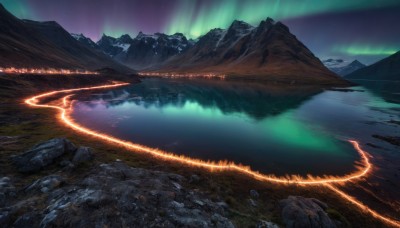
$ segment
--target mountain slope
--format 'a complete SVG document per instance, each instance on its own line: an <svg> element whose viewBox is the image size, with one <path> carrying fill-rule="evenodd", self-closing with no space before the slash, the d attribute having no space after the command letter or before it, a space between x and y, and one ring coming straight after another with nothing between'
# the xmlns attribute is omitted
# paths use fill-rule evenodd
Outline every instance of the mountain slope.
<svg viewBox="0 0 400 228"><path fill-rule="evenodd" d="M153 71L162 72L179 72L183 73L192 72L210 72L241 76L253 76L265 80L289 82L293 84L315 84L344 85L348 83L340 78L325 67L318 58L290 33L289 29L281 23L268 18L267 20L261 22L258 27L254 27L244 22L238 21L234 21L230 27L226 30L220 29L214 29L199 39L195 45L182 54L174 56L163 64L152 69Z"/></svg>
<svg viewBox="0 0 400 228"><path fill-rule="evenodd" d="M160 33L157 33L153 35L148 35L141 33L140 32L136 38L133 41L125 56L118 59L118 60L127 65L139 69L145 69L161 63L165 61L171 57L179 54L191 47L191 44L186 38L183 34L179 33L172 35L168 35Z"/></svg>
<svg viewBox="0 0 400 228"><path fill-rule="evenodd" d="M97 42L97 44L98 48L111 57L115 57L121 54L126 53L131 44L132 40L132 38L128 35L124 35L119 38L116 38L103 34L102 38Z"/></svg>
<svg viewBox="0 0 400 228"><path fill-rule="evenodd" d="M181 53L191 47L194 44L186 38L183 34L177 33L173 35L169 35L158 33L151 35L144 34L141 32L133 39L128 35L124 35L119 38L114 38L109 36L103 35L101 39L97 43L97 45L103 52L119 62L136 69L145 69L153 66L158 65L171 57Z"/></svg>
<svg viewBox="0 0 400 228"><path fill-rule="evenodd" d="M362 69L356 71L344 77L350 79L358 79L377 80L400 81L400 51L376 63Z"/></svg>
<svg viewBox="0 0 400 228"><path fill-rule="evenodd" d="M355 71L363 68L367 66L357 60L355 60L350 63L344 61L340 59L336 60L330 59L327 60L323 61L323 64L329 69L335 73L341 76L344 76L349 74Z"/></svg>
<svg viewBox="0 0 400 228"><path fill-rule="evenodd" d="M0 67L46 67L76 69L83 69L94 70L107 67L116 69L122 72L132 72L134 71L114 61L109 57L94 49L86 46L74 39L71 35L55 22L38 22L25 20L21 20L10 14L0 3Z"/></svg>
<svg viewBox="0 0 400 228"><path fill-rule="evenodd" d="M91 48L93 48L99 50L100 50L97 44L89 38L84 36L83 34L77 34L71 33L71 36L74 38L78 41L82 43Z"/></svg>

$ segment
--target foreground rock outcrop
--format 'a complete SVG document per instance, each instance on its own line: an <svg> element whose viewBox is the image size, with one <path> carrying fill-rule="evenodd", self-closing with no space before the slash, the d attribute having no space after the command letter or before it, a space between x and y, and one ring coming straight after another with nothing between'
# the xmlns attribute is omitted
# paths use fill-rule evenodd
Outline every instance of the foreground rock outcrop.
<svg viewBox="0 0 400 228"><path fill-rule="evenodd" d="M96 167L83 179L68 182L68 175L62 172L56 175L47 176L35 181L20 192L20 197L25 198L17 202L5 202L5 207L0 208L0 227L22 226L27 225L45 227L121 227L125 226L134 227L233 227L231 221L226 218L227 205L223 202L213 202L199 192L187 189L183 186L189 181L179 175L130 167L121 162L117 162L110 164L102 164ZM9 178L1 178L2 182L9 183Z"/></svg>
<svg viewBox="0 0 400 228"><path fill-rule="evenodd" d="M19 171L23 173L34 173L41 170L42 177L34 179L28 184L21 184L24 178L8 176L4 177L0 176L0 227L213 227L230 228L234 226L230 219L236 213L234 208L230 209L228 205L219 197L214 196L212 201L206 193L188 187L203 181L198 175L191 175L189 179L177 174L131 167L118 160L114 163L102 164L91 162L94 158L94 153L90 147L78 147L68 140L63 138L57 138L38 144L26 152L12 158ZM330 219L326 211L327 205L316 199L310 199L297 196L289 196L289 199L281 200L282 220L286 227L333 227L340 226L340 222ZM252 209L263 207L259 191L252 189L248 192L250 205L246 206ZM257 227L278 228L277 224L262 219L253 225ZM78 171L81 163L89 164L84 172Z"/></svg>
<svg viewBox="0 0 400 228"><path fill-rule="evenodd" d="M282 209L282 217L285 224L287 228L306 227L316 227L333 228L337 225L330 219L328 215L325 211L328 208L326 204L316 199L312 198L306 198L299 196L289 196L288 198L280 201Z"/></svg>
<svg viewBox="0 0 400 228"><path fill-rule="evenodd" d="M17 167L18 171L25 173L31 172L38 171L48 165L52 164L55 159L67 153L71 153L77 150L76 146L67 139L60 138L56 138L51 140L38 144L29 150L24 153L20 155L14 156L12 159Z"/></svg>
<svg viewBox="0 0 400 228"><path fill-rule="evenodd" d="M34 172L39 171L52 164L64 155L68 155L72 156L72 160L64 160L60 162L60 165L65 167L65 169L73 169L77 165L81 163L87 162L93 159L93 153L91 148L85 147L77 147L71 142L67 139L63 138L55 138L48 141L43 142L36 145L34 147L23 153L12 157L12 160L16 167L19 172L26 173Z"/></svg>
<svg viewBox="0 0 400 228"><path fill-rule="evenodd" d="M95 165L84 176L76 174L76 168L80 163L92 161L93 157L92 149L87 147L77 147L67 139L57 138L38 144L24 153L11 157L19 172L30 173L45 169L56 163L59 171L35 180L28 185L19 189L14 187L12 178L6 177L0 177L0 227L122 227L234 227L232 223L226 216L228 207L226 203L212 201L199 191L187 189L183 187L193 181L176 174L162 172L130 167L121 162L106 164Z"/></svg>

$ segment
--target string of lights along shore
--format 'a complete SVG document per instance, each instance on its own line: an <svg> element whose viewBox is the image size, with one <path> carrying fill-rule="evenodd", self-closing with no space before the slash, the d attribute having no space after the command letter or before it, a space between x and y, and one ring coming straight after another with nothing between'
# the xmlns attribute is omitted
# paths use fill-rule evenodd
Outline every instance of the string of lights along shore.
<svg viewBox="0 0 400 228"><path fill-rule="evenodd" d="M0 73L9 74L30 74L51 75L96 75L100 73L92 71L84 70L79 70L59 69L51 69L37 68L39 69L33 68L17 68L12 67L8 68L0 68Z"/></svg>

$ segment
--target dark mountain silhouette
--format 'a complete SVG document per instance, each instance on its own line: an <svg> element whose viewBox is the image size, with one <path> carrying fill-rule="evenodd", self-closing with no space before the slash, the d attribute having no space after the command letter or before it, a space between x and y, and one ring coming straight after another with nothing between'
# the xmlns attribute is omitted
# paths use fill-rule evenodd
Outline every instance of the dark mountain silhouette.
<svg viewBox="0 0 400 228"><path fill-rule="evenodd" d="M329 69L335 73L341 76L344 76L349 74L355 71L363 68L367 66L357 60L355 60L349 63L344 61L341 59L329 59L324 61L323 60L324 65Z"/></svg>
<svg viewBox="0 0 400 228"><path fill-rule="evenodd" d="M214 29L202 36L196 44L181 54L174 56L158 66L153 67L152 71L165 72L178 72L182 73L193 72L197 73L206 72L220 73L235 76L239 76L256 77L261 80L278 81L294 84L315 84L338 85L345 85L348 83L327 69L317 57L293 35L285 25L280 22L276 22L269 18L260 23L258 27L254 27L242 21L234 21L230 27L226 30L220 29Z"/></svg>
<svg viewBox="0 0 400 228"><path fill-rule="evenodd" d="M0 67L32 67L47 68L51 67L56 68L83 69L94 70L107 67L113 68L123 72L133 72L133 70L114 61L109 57L100 52L81 43L76 40L56 22L39 22L27 20L21 20L10 14L0 3Z"/></svg>
<svg viewBox="0 0 400 228"><path fill-rule="evenodd" d="M400 51L384 59L379 61L376 63L369 66L356 71L344 77L352 80L353 79L358 79L377 80L400 81Z"/></svg>
<svg viewBox="0 0 400 228"><path fill-rule="evenodd" d="M138 69L146 69L158 65L171 57L179 54L191 47L194 44L186 38L183 34L177 33L173 35L169 35L158 33L151 35L144 34L141 32L133 39L128 35L124 35L119 38L114 38L109 36L103 35L101 39L97 43L98 47L104 52L116 60L128 66Z"/></svg>

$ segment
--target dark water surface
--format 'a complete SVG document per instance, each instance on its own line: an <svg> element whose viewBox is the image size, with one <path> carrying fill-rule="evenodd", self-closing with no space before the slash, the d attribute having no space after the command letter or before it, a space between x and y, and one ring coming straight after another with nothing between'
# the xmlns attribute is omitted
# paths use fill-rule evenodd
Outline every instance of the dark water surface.
<svg viewBox="0 0 400 228"><path fill-rule="evenodd" d="M399 120L400 105L387 102L362 87L356 87L357 91L350 92L336 91L317 91L303 88L277 87L247 83L207 80L182 80L154 78L144 79L142 83L98 94L82 97L75 105L75 110L72 116L79 123L85 126L114 136L122 139L176 153L207 160L228 160L251 166L253 170L280 175L291 174L310 174L319 175L326 174L341 175L354 170L354 161L359 160L359 155L345 139L368 140L372 133L396 131L391 125L379 124L379 121L390 119Z"/></svg>

